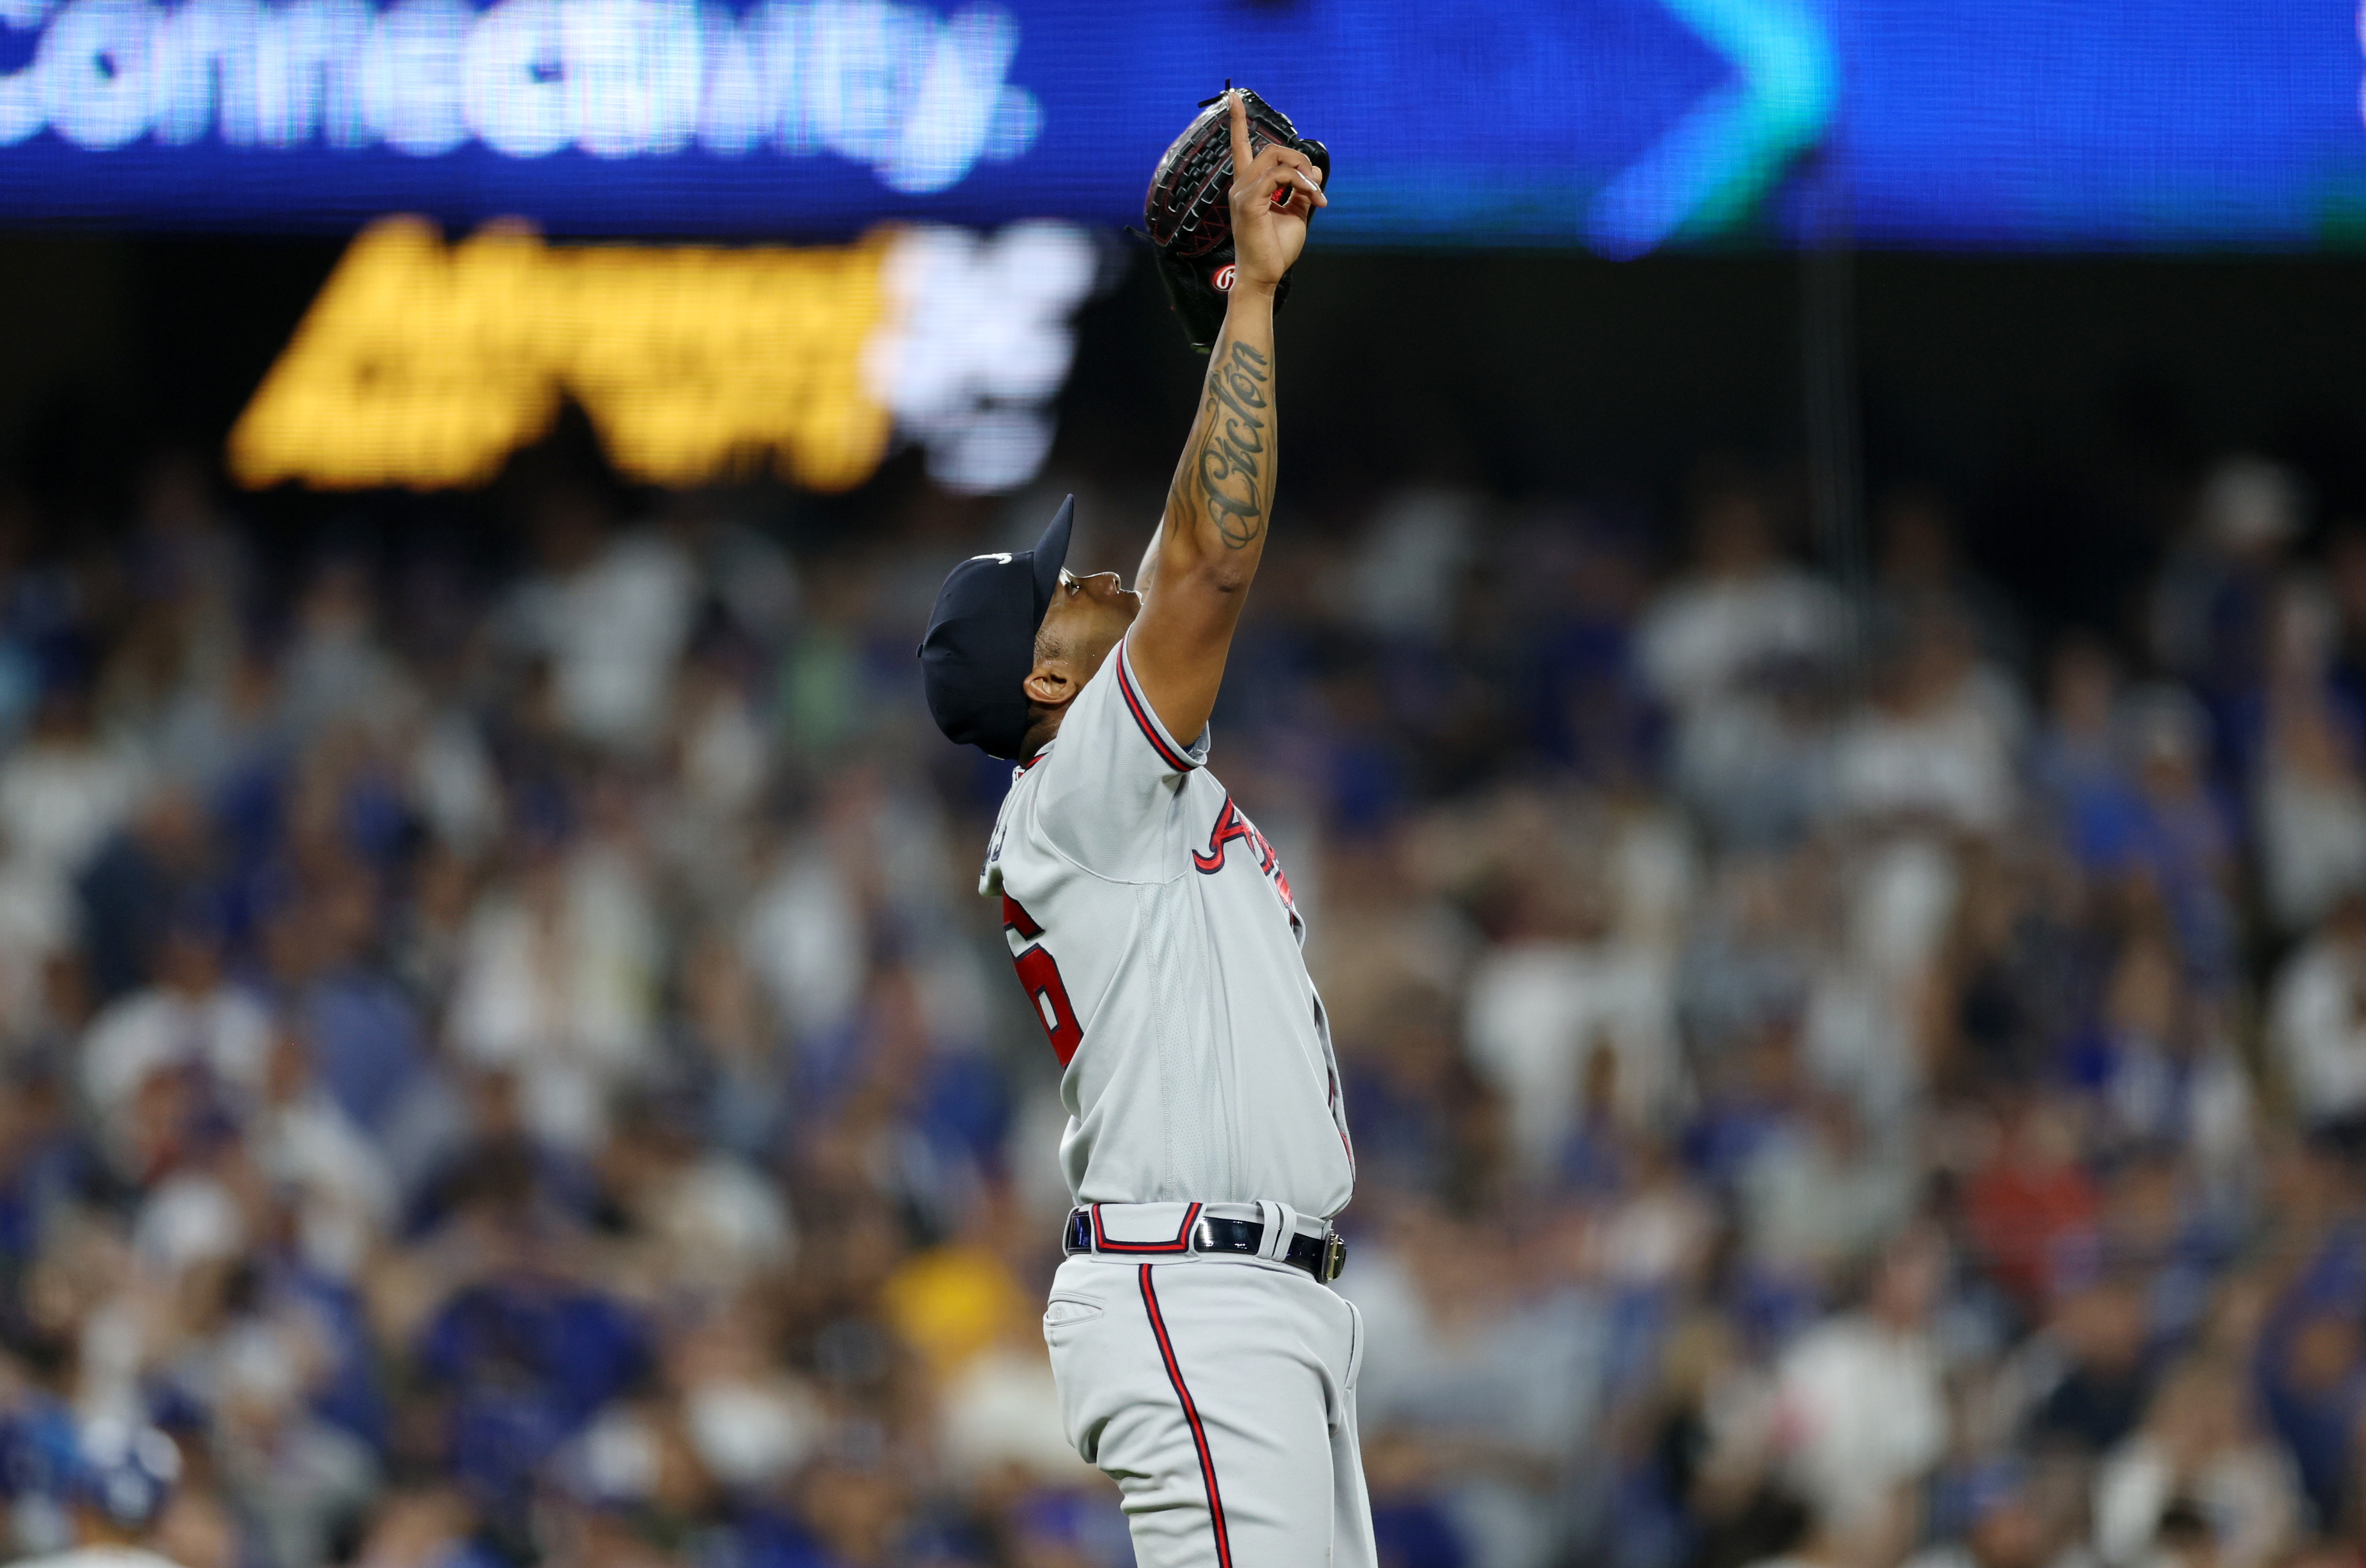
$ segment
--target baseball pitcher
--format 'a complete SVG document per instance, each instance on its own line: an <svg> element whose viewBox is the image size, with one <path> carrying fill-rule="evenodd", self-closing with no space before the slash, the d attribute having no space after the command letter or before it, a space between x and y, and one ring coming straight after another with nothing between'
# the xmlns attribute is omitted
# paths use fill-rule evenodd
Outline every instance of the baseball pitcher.
<svg viewBox="0 0 2366 1568"><path fill-rule="evenodd" d="M1202 399L1134 590L1112 572L1080 577L1065 570L1073 497L1031 552L976 557L947 577L919 652L931 713L949 737L1019 763L989 844L980 891L997 897L1019 979L1064 1070L1063 1163L1075 1203L1044 1322L1070 1440L1118 1483L1144 1568L1370 1568L1376 1556L1354 1419L1361 1322L1332 1287L1345 1253L1328 1221L1350 1201L1355 1170L1326 1015L1301 958L1304 927L1276 851L1208 769L1210 715L1272 513L1278 441L1274 312L1323 192L1329 154L1250 93L1230 91L1210 103L1162 161L1149 196L1149 224L1171 297L1196 345L1211 350Z"/></svg>

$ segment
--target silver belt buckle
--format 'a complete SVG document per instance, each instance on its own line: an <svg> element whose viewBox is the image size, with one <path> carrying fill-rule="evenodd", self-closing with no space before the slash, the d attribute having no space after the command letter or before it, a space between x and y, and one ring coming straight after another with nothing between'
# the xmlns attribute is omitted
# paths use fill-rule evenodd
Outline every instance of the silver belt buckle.
<svg viewBox="0 0 2366 1568"><path fill-rule="evenodd" d="M1322 1265L1324 1283L1334 1282L1342 1274L1346 1250L1346 1239L1335 1229L1327 1230Z"/></svg>

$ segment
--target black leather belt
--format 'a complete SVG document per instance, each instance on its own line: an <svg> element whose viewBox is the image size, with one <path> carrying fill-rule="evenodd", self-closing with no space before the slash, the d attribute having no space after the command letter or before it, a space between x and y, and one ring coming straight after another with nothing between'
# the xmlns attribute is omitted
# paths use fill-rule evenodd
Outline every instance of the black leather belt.
<svg viewBox="0 0 2366 1568"><path fill-rule="evenodd" d="M1264 1256L1264 1224L1259 1221L1219 1217L1200 1213L1189 1226L1185 1245L1157 1249L1171 1253L1189 1251ZM1335 1281L1344 1270L1346 1241L1335 1230L1326 1227L1320 1236L1293 1231L1279 1260L1304 1271L1321 1284ZM1096 1246L1090 1207L1073 1209L1063 1230L1064 1253L1127 1256L1150 1249Z"/></svg>

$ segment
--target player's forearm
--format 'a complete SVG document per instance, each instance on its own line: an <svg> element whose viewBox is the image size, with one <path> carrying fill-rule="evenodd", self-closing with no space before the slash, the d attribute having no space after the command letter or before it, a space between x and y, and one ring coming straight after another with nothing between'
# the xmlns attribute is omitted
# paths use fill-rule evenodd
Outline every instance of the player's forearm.
<svg viewBox="0 0 2366 1568"><path fill-rule="evenodd" d="M1171 487L1155 556L1155 577L1168 585L1188 575L1222 595L1238 594L1255 575L1266 537L1278 468L1272 291L1243 282L1231 296L1223 331L1211 352L1200 405Z"/></svg>
<svg viewBox="0 0 2366 1568"><path fill-rule="evenodd" d="M1317 165L1291 141L1276 140L1254 152L1244 95L1228 94L1233 157L1227 199L1235 258L1223 325L1211 352L1200 406L1169 492L1137 617L1125 642L1143 694L1169 734L1185 742L1203 733L1218 695L1231 641L1264 546L1276 492L1278 434L1273 316L1276 292L1299 253L1312 208L1324 205Z"/></svg>

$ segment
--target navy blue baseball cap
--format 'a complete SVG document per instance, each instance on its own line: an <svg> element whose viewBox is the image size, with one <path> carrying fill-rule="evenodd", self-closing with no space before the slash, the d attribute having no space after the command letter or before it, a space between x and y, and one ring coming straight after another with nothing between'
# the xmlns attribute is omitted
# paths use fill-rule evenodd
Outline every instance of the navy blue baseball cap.
<svg viewBox="0 0 2366 1568"><path fill-rule="evenodd" d="M1030 711L1021 685L1034 666L1034 637L1053 599L1069 545L1075 504L1073 494L1065 499L1037 544L1030 551L977 555L954 567L941 588L918 651L929 709L942 733L956 744L978 745L992 756L1016 760L1023 745Z"/></svg>

